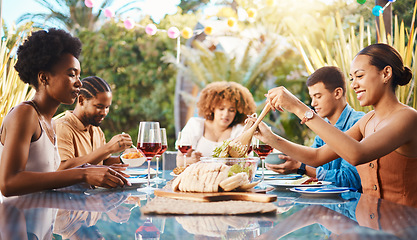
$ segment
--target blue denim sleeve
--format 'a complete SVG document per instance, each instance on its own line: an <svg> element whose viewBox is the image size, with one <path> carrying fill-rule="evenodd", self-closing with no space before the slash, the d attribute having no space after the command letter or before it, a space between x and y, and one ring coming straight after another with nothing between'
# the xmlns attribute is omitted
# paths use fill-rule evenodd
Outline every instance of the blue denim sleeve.
<svg viewBox="0 0 417 240"><path fill-rule="evenodd" d="M339 168L335 167L331 167L327 170L321 166L317 168L316 173L318 179L321 180L332 182L334 185L342 187L352 187L358 190L361 188L361 182L360 177L355 166L352 165L342 159L336 159L329 164L335 164L337 160L341 163Z"/></svg>

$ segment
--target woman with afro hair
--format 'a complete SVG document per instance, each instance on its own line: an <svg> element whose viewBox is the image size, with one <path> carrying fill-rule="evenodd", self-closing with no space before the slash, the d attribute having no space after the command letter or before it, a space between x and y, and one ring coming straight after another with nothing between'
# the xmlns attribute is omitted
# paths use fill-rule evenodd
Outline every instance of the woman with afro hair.
<svg viewBox="0 0 417 240"><path fill-rule="evenodd" d="M100 166L84 166L60 171L56 171L60 165L60 160L57 148L55 132L52 123L52 118L60 104L73 104L78 96L81 87L80 74L81 69L78 58L80 54L82 45L79 39L62 30L50 29L48 31L42 30L35 32L19 47L17 52L18 60L15 66L21 80L31 85L36 91L34 98L30 101L20 103L7 114L0 128L0 187L1 195L5 197L64 187L83 182L93 186L98 186L110 188L119 186L130 185L120 170L125 170L126 165L122 165L110 167Z"/></svg>
<svg viewBox="0 0 417 240"><path fill-rule="evenodd" d="M256 106L252 95L249 90L240 84L235 82L228 82L222 81L208 84L201 92L197 103L198 113L201 118L195 117L190 118L181 132L181 139L189 139L192 145L192 149L188 152L186 158L179 150L177 156L177 166L182 166L191 164L199 161L200 157L212 157L213 151L216 147L221 145L224 140L230 140L235 138L242 133L244 127L243 124L248 115L252 114L256 111Z"/></svg>

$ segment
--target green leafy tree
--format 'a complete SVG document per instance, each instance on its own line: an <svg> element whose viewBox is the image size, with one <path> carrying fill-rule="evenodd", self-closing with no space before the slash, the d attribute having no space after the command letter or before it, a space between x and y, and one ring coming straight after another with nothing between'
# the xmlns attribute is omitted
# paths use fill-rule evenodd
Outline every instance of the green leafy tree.
<svg viewBox="0 0 417 240"><path fill-rule="evenodd" d="M182 12L195 12L203 6L210 2L210 0L181 0L178 6L179 7L184 11Z"/></svg>
<svg viewBox="0 0 417 240"><path fill-rule="evenodd" d="M81 59L82 73L83 77L94 75L104 78L111 85L113 93L113 101L109 114L103 122L102 126L107 138L124 131L130 134L135 142L137 137L139 121L159 121L161 126L167 128L169 150L174 148L175 135L173 114L174 104L174 95L176 76L176 69L169 64L162 62L161 58L164 54L176 52L176 40L168 38L167 34L161 31L152 36L146 34L142 26L152 23L150 19L145 19L132 30L125 30L123 23L112 21L102 27L97 31L84 30L79 33L79 37L83 43L83 49ZM165 17L158 26L159 29L166 29L174 24L180 29L187 24L196 23L195 16L188 14L184 15L180 13ZM62 107L61 111L75 107L66 107Z"/></svg>

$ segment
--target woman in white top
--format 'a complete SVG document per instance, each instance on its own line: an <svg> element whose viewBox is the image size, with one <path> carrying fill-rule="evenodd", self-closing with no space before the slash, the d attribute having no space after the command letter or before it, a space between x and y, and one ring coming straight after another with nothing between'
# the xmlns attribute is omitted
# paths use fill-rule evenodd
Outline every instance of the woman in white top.
<svg viewBox="0 0 417 240"><path fill-rule="evenodd" d="M201 91L198 103L197 102L198 113L201 118L194 117L189 120L181 132L181 139L189 139L192 145L192 150L188 151L186 159L179 150L177 156L177 166L188 165L198 161L202 156L207 157L212 156L214 148L222 144L223 141L232 139L240 135L243 129L243 123L247 116L255 112L256 106L252 95L249 90L240 84L235 82L225 82L214 82L209 84Z"/></svg>
<svg viewBox="0 0 417 240"><path fill-rule="evenodd" d="M84 182L94 186L111 187L131 185L123 176L129 176L119 171L125 169L126 165L113 166L113 168L99 166L70 169L56 172L55 170L59 167L60 160L57 151L56 139L52 124L52 118L60 104L73 104L77 97L81 87L80 76L81 69L78 59L81 49L81 43L78 38L73 37L63 30L50 29L46 31L42 30L33 33L17 50L18 60L15 66L21 80L26 83L31 84L36 90L34 98L30 101L19 104L7 114L0 128L0 190L2 195L7 197L63 187ZM131 139L121 139L122 144L132 144Z"/></svg>

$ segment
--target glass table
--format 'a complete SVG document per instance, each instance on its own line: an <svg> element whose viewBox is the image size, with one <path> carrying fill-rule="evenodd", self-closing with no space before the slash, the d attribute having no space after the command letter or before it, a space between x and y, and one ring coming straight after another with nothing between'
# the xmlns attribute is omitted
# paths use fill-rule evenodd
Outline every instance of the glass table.
<svg viewBox="0 0 417 240"><path fill-rule="evenodd" d="M145 216L141 215L140 208L153 197L139 192L134 188L107 190L103 189L83 190L70 188L63 191L51 191L4 199L0 206L0 239L307 239L311 240L316 239L338 238L347 239L414 239L417 234L417 208L405 206L354 192L348 192L332 197L309 198L288 190L275 190L268 193L277 195L278 200L274 203L277 207L277 215L213 216L159 215ZM161 176L168 180L172 179L169 171L164 171Z"/></svg>

